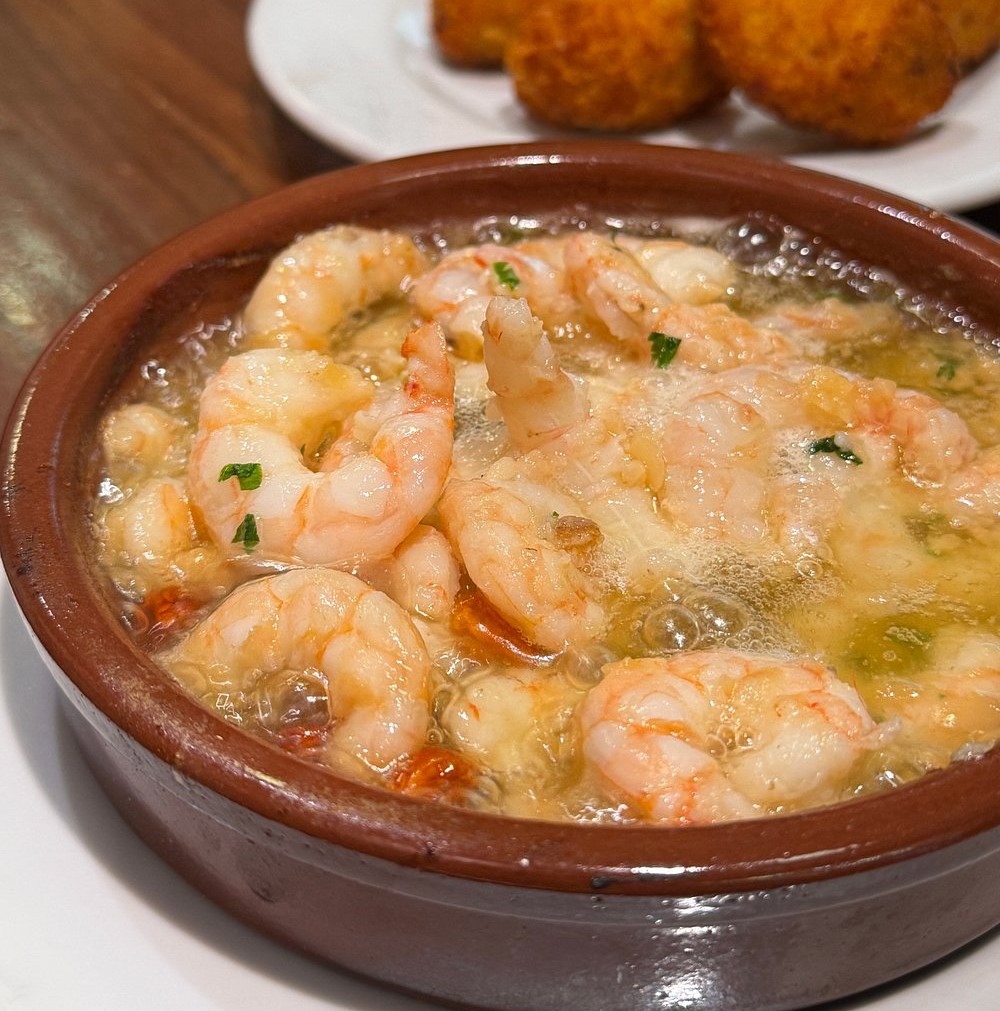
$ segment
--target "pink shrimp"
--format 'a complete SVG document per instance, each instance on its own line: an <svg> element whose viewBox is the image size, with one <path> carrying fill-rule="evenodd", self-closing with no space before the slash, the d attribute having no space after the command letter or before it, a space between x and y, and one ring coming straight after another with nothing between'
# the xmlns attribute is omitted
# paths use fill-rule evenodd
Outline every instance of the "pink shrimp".
<svg viewBox="0 0 1000 1011"><path fill-rule="evenodd" d="M828 669L812 661L759 656L723 649L657 658L624 660L605 666L603 679L590 691L580 710L585 761L614 794L627 800L645 820L677 824L698 823L749 817L833 801L845 795L852 766L866 751L879 745L884 738L855 691Z"/></svg>
<svg viewBox="0 0 1000 1011"><path fill-rule="evenodd" d="M410 534L439 497L450 467L454 420L454 379L439 326L429 323L412 331L402 346L409 370L405 383L360 410L350 411L365 401L364 382L317 352L253 351L232 358L207 386L202 399L198 435L190 458L189 479L193 500L215 542L233 554L251 550L257 557L342 567L360 559L387 556ZM341 434L321 457L316 471L304 462L337 415L348 416ZM237 469L254 468L256 477L244 482Z"/></svg>

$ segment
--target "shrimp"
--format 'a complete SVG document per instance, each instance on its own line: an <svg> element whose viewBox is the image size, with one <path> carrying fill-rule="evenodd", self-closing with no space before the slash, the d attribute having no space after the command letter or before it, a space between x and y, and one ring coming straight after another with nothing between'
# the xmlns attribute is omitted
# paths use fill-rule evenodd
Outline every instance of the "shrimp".
<svg viewBox="0 0 1000 1011"><path fill-rule="evenodd" d="M150 404L134 403L117 408L105 418L100 429L101 446L109 469L109 495L103 523L105 532L102 543L102 552L110 566L128 571L125 580L135 592L144 593L181 578L177 563L197 545L198 538L186 487L182 479L188 436L187 426L160 408Z"/></svg>
<svg viewBox="0 0 1000 1011"><path fill-rule="evenodd" d="M488 302L482 331L484 342L484 359L488 372L488 387L496 395L499 408L513 443L520 450L527 451L548 442L585 420L589 412L584 384L559 367L540 320L532 314L527 300L496 297Z"/></svg>
<svg viewBox="0 0 1000 1011"><path fill-rule="evenodd" d="M108 512L106 523L109 543L104 548L121 553L142 583L155 586L168 579L171 568L185 552L190 551L198 541L184 482L170 477L152 477L140 483L132 494Z"/></svg>
<svg viewBox="0 0 1000 1011"><path fill-rule="evenodd" d="M885 734L869 715L856 692L826 668L808 660L789 660L722 649L659 658L627 659L605 666L602 680L590 690L579 711L585 762L616 795L625 798L645 820L674 824L689 824L758 816L841 799L847 793L852 766L863 754L881 745Z"/></svg>
<svg viewBox="0 0 1000 1011"><path fill-rule="evenodd" d="M644 465L630 457L621 440L613 435L605 418L596 416L589 396L593 388L564 370L558 363L541 321L532 314L525 300L497 297L490 302L483 330L488 384L515 448L523 453L516 465L519 474L536 483L550 483L563 488L579 500L594 503L595 499L608 500L615 497L611 485L633 486L642 483L646 473Z"/></svg>
<svg viewBox="0 0 1000 1011"><path fill-rule="evenodd" d="M902 387L887 379L867 379L826 366L788 367L781 371L761 366L748 366L709 377L699 385L698 390L723 390L733 398L759 412L771 428L810 428L814 434L835 433L861 454L866 449L867 462L897 469L919 486L939 485L969 464L978 454L978 445L962 418L930 395Z"/></svg>
<svg viewBox="0 0 1000 1011"><path fill-rule="evenodd" d="M776 543L796 556L822 542L836 517L840 499L858 478L840 462L843 473L835 472L830 459L814 458L802 446L813 441L809 420L798 399L798 371L779 372L764 366L742 366L717 373L704 373L675 382L655 376L631 393L626 419L648 434L643 440L651 489L655 492L664 515L675 528L719 541L738 542L743 550L769 550Z"/></svg>
<svg viewBox="0 0 1000 1011"><path fill-rule="evenodd" d="M714 371L753 361L771 361L790 357L795 352L792 343L778 331L757 328L720 302L691 305L676 302L663 292L632 255L605 238L589 233L578 233L568 239L565 245L565 262L571 288L587 310L615 337L640 354L649 355L649 334L656 332L679 339L676 361Z"/></svg>
<svg viewBox="0 0 1000 1011"><path fill-rule="evenodd" d="M103 486L100 552L112 579L134 603L141 601L157 625L167 624L160 601L169 599L179 604L171 613L177 616L187 608L231 587L237 577L214 546L206 543L195 517L184 472L190 440L189 426L157 406L135 403L112 411L101 427L101 441L109 471ZM135 618L137 628L145 626L146 619L133 607L125 609Z"/></svg>
<svg viewBox="0 0 1000 1011"><path fill-rule="evenodd" d="M752 322L758 327L777 330L804 349L814 349L818 353L831 346L870 340L873 336L905 335L905 327L897 313L888 304L871 302L852 303L834 295L814 302L804 303L794 300L770 306L762 313L752 318Z"/></svg>
<svg viewBox="0 0 1000 1011"><path fill-rule="evenodd" d="M1000 449L981 447L962 417L928 394L900 387L886 379L861 379L824 367L815 367L802 378L803 400L814 417L825 417L832 428L843 426L843 435L858 458L865 460L869 486L894 474L900 475L913 487L920 490L926 502L964 522L995 523L1000 513Z"/></svg>
<svg viewBox="0 0 1000 1011"><path fill-rule="evenodd" d="M532 643L557 652L590 640L603 628L604 615L589 581L575 565L570 552L554 543L550 529L553 515L573 514L574 506L557 493L519 481L510 488L497 480L450 481L440 499L439 509L444 531L471 578L499 613Z"/></svg>
<svg viewBox="0 0 1000 1011"><path fill-rule="evenodd" d="M558 540L566 536L566 524L572 522L577 533L585 531L588 541L603 540L614 554L630 559L663 534L654 516L655 508L647 483L647 468L628 451L623 437L613 434L606 419L592 409L587 386L561 368L541 323L523 300L497 297L491 301L483 329L485 361L496 403L513 443L524 455L496 465L488 474L503 480L525 481L527 487L548 485L573 498L572 511L558 510L563 518L554 525Z"/></svg>
<svg viewBox="0 0 1000 1011"><path fill-rule="evenodd" d="M733 263L723 253L709 247L694 245L680 240L640 238L636 236L618 235L615 239L615 246L626 251L646 270L657 287L673 302L698 305L719 301L736 289L738 276Z"/></svg>
<svg viewBox="0 0 1000 1011"><path fill-rule="evenodd" d="M150 404L134 403L125 405L110 413L102 424L100 434L102 449L109 464L113 466L123 466L131 472L139 471L148 476L164 474L182 463L186 448L186 426L162 409Z"/></svg>
<svg viewBox="0 0 1000 1011"><path fill-rule="evenodd" d="M321 751L323 760L339 771L379 782L423 744L430 724L429 693L430 660L419 633L399 606L352 575L331 569L295 569L242 584L180 642L160 655L164 667L189 691L239 724L250 724L268 732L277 742L291 748L305 740Z"/></svg>
<svg viewBox="0 0 1000 1011"><path fill-rule="evenodd" d="M939 485L971 463L978 453L978 445L962 418L928 394L898 387L888 379L866 380L845 376L830 369L816 368L805 379L812 401L839 415L851 430L868 437L867 444L871 447L874 439L898 461L904 473L919 485Z"/></svg>
<svg viewBox="0 0 1000 1011"><path fill-rule="evenodd" d="M426 258L408 235L347 225L337 225L299 238L275 258L253 292L243 314L243 329L251 346L322 350L328 347L331 332L351 314L387 296L403 294L413 277L426 270Z"/></svg>
<svg viewBox="0 0 1000 1011"><path fill-rule="evenodd" d="M388 555L411 533L438 497L448 474L453 438L454 380L440 327L427 323L409 334L402 348L409 375L401 388L390 389L360 410L372 388L353 371L315 352L260 350L233 357L207 385L201 403L198 433L190 459L189 480L193 500L216 543L231 555L246 551L277 560L344 567L357 560ZM324 450L333 420L348 417L340 436ZM255 479L245 482L235 469L244 466L256 469ZM311 470L304 459L318 454L318 470Z"/></svg>
<svg viewBox="0 0 1000 1011"><path fill-rule="evenodd" d="M663 447L665 469L663 482L659 489L666 509L673 518L713 534L751 541L762 540L766 534L767 465L772 447L771 433L758 411L724 393L705 393L691 399L682 412L667 424Z"/></svg>
<svg viewBox="0 0 1000 1011"><path fill-rule="evenodd" d="M537 813L539 803L545 799L546 785L559 775L559 764L572 729L572 716L576 695L568 690L561 678L547 671L523 667L498 668L490 666L444 688L438 701L438 721L447 741L452 742L462 753L474 756L482 768L502 778L506 785L503 811L512 815Z"/></svg>
<svg viewBox="0 0 1000 1011"><path fill-rule="evenodd" d="M460 586L460 573L459 566L444 535L432 526L420 524L407 536L389 558L366 563L359 568L358 575L368 583L386 592L392 599L413 614L432 621L442 622L449 618Z"/></svg>
<svg viewBox="0 0 1000 1011"><path fill-rule="evenodd" d="M964 420L933 398L885 380L867 380L825 366L799 365L779 370L759 365L742 366L662 387L647 382L634 398L633 413L657 438L662 468L652 486L671 521L687 529L747 545L776 543L794 559L826 553L825 545L852 495L855 509L882 508L891 497L896 501L893 515L931 501L944 510L949 497L960 499L962 488L980 508L989 498L989 453L981 453ZM892 526L885 517L875 525L883 533ZM903 526L899 527L900 545L910 540Z"/></svg>
<svg viewBox="0 0 1000 1011"><path fill-rule="evenodd" d="M573 299L565 287L565 279L561 267L555 265L551 245L562 240L551 239L510 246L489 243L455 250L417 280L409 291L413 306L426 318L435 320L441 324L460 357L475 360L482 355L482 328L490 300L493 296L516 294L527 299L533 311L554 324L568 319L575 310Z"/></svg>

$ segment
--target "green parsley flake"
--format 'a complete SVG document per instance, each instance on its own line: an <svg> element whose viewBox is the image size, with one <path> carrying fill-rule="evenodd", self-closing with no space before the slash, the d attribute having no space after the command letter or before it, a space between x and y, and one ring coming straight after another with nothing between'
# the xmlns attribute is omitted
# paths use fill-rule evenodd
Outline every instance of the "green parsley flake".
<svg viewBox="0 0 1000 1011"><path fill-rule="evenodd" d="M231 543L242 543L246 552L249 553L259 544L260 540L257 529L256 520L253 514L247 513L239 525L233 538Z"/></svg>
<svg viewBox="0 0 1000 1011"><path fill-rule="evenodd" d="M860 465L863 463L862 459L848 449L843 448L837 444L835 436L830 436L813 442L809 447L808 451L810 455L821 453L833 453L841 459L854 465Z"/></svg>
<svg viewBox="0 0 1000 1011"><path fill-rule="evenodd" d="M222 482L232 477L237 477L240 489L244 491L254 490L260 487L262 480L262 467L260 463L231 463L225 465L220 472L218 480Z"/></svg>
<svg viewBox="0 0 1000 1011"><path fill-rule="evenodd" d="M663 333L654 331L650 333L648 339L651 345L652 362L659 368L667 368L676 355L681 343L681 338L667 335Z"/></svg>
<svg viewBox="0 0 1000 1011"><path fill-rule="evenodd" d="M492 268L501 284L513 291L519 285L520 281L517 275L510 265L510 264L504 261L497 261L492 264Z"/></svg>
<svg viewBox="0 0 1000 1011"><path fill-rule="evenodd" d="M941 358L942 363L936 373L936 377L945 381L955 380L957 367L960 365L960 360L953 358Z"/></svg>

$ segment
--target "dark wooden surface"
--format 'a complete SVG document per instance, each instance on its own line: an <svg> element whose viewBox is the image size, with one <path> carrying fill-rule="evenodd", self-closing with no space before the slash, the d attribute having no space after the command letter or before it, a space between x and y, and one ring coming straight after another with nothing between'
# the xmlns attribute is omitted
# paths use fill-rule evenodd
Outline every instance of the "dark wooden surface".
<svg viewBox="0 0 1000 1011"><path fill-rule="evenodd" d="M273 106L252 72L245 47L245 0L0 0L0 413L5 413L27 369L50 337L79 305L124 267L165 240L218 211L311 174L346 165L348 160L306 136Z"/></svg>
<svg viewBox="0 0 1000 1011"><path fill-rule="evenodd" d="M252 73L245 46L245 0L0 0L0 416L4 415L29 367L51 335L86 299L125 266L175 234L222 209L304 177L348 164L348 160L307 136L276 109ZM1000 204L973 212L977 222L1000 232Z"/></svg>

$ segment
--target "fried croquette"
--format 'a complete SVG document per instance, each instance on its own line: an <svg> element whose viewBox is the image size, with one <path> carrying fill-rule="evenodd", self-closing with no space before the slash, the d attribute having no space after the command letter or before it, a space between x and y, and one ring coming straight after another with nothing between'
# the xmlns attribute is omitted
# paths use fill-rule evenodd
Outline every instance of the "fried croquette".
<svg viewBox="0 0 1000 1011"><path fill-rule="evenodd" d="M946 103L958 78L955 50L941 16L929 0L809 0L700 0L702 33L717 58L720 71L751 100L796 126L820 130L847 143L859 145L888 145L905 139L919 123Z"/></svg>
<svg viewBox="0 0 1000 1011"><path fill-rule="evenodd" d="M447 60L455 65L472 68L499 68L502 64L503 54L512 34L528 7L528 0L432 0L432 33L438 49Z"/></svg>
<svg viewBox="0 0 1000 1011"><path fill-rule="evenodd" d="M958 61L963 72L972 69L988 57L1000 44L1000 0L933 0L947 27L956 46Z"/></svg>
<svg viewBox="0 0 1000 1011"><path fill-rule="evenodd" d="M728 91L707 61L696 23L694 0L565 0L542 0L525 15L507 49L504 62L520 100L536 118L558 126L605 131L634 131L659 128L722 97Z"/></svg>

